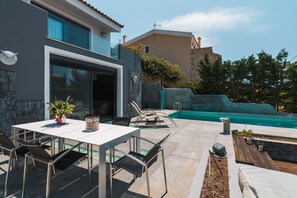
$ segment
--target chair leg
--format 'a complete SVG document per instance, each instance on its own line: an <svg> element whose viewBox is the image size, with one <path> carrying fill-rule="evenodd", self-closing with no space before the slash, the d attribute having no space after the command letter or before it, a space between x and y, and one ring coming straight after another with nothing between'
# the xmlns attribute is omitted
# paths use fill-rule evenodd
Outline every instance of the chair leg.
<svg viewBox="0 0 297 198"><path fill-rule="evenodd" d="M51 164L48 164L47 170L47 174L46 189L46 198L49 198L50 192L50 185L51 171L52 167Z"/></svg>
<svg viewBox="0 0 297 198"><path fill-rule="evenodd" d="M129 151L132 151L131 138L127 141L129 141Z"/></svg>
<svg viewBox="0 0 297 198"><path fill-rule="evenodd" d="M148 198L152 197L150 195L150 186L148 172L148 167L149 166L145 165L145 169L146 175L147 186Z"/></svg>
<svg viewBox="0 0 297 198"><path fill-rule="evenodd" d="M5 183L4 196L5 198L7 196L7 192L8 180L11 167L12 159L13 152L10 152L9 162L8 165L8 169L6 175Z"/></svg>
<svg viewBox="0 0 297 198"><path fill-rule="evenodd" d="M91 161L91 167L93 167L93 145L91 143L91 159L90 157Z"/></svg>
<svg viewBox="0 0 297 198"><path fill-rule="evenodd" d="M28 160L27 156L25 156L24 163L24 168L23 179L22 194L22 198L26 197L25 196L25 190L26 182L27 168L27 160Z"/></svg>
<svg viewBox="0 0 297 198"><path fill-rule="evenodd" d="M87 160L88 172L89 176L88 174L89 178L89 184L91 184L91 171L90 156L90 149L89 151L90 145L89 144L85 145L87 146Z"/></svg>
<svg viewBox="0 0 297 198"><path fill-rule="evenodd" d="M167 179L166 174L166 170L164 156L164 150L162 150L162 156L163 166L164 178L165 184L166 194L168 192Z"/></svg>
<svg viewBox="0 0 297 198"><path fill-rule="evenodd" d="M109 170L110 180L110 198L112 198L112 181L113 177L112 179L113 175L113 170L111 160L112 160L111 157L112 159L111 155L111 151L110 149L109 158L109 166L110 172Z"/></svg>

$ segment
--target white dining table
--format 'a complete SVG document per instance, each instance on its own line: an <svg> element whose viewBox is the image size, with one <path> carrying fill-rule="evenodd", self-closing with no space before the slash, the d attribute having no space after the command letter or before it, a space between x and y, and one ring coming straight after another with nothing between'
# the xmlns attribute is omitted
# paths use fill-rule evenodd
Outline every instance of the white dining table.
<svg viewBox="0 0 297 198"><path fill-rule="evenodd" d="M54 120L48 120L24 124L14 125L12 127L12 137L18 136L19 130L26 130L46 135L53 136L58 138L71 140L93 145L100 147L98 151L99 156L98 173L98 198L106 198L106 151L125 141L129 140L133 136L140 136L140 128L129 127L107 124L99 123L99 130L91 132L85 131L85 122L79 120L67 119L66 124L62 125L56 124ZM136 138L136 151L139 151L140 147L140 143L138 138Z"/></svg>

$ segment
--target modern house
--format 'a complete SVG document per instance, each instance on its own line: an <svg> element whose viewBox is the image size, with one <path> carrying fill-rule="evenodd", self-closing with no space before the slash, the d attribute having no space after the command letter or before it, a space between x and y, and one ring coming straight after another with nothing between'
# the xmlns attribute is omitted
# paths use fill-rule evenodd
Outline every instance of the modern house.
<svg viewBox="0 0 297 198"><path fill-rule="evenodd" d="M124 26L119 23L83 0L11 0L7 1L0 1L0 18L2 19L0 37L0 49L17 53L18 62L13 65L6 65L0 62L0 118L3 122L0 129L10 130L11 121L15 116L27 114L37 114L41 120L50 118L47 104L55 98L64 99L68 96L72 97L77 105L73 117L81 119L88 113L100 114L103 118L110 119L116 116L122 116L127 113L129 100L140 100L140 93L141 67L139 59L135 58L136 54L120 47L120 56L111 57L110 46L111 33L119 33Z"/></svg>
<svg viewBox="0 0 297 198"><path fill-rule="evenodd" d="M135 38L130 40L123 45L128 46L136 46L143 45L145 54L152 55L168 60L171 62L180 66L184 74L185 81L190 83L196 81L199 77L196 72L196 66L199 60L203 60L206 54L212 62L213 62L221 57L219 54L213 53L212 47L201 47L201 38L199 37L196 39L194 35L190 32L172 31L166 30L154 29Z"/></svg>

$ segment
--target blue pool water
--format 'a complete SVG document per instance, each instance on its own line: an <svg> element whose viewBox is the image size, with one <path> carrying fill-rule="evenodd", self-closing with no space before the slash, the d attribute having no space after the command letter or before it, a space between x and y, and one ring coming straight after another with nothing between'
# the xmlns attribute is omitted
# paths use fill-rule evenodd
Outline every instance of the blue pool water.
<svg viewBox="0 0 297 198"><path fill-rule="evenodd" d="M269 126L276 127L293 128L297 128L297 118L295 117L276 116L254 115L241 114L233 113L211 112L189 111L180 111L170 114L171 119L172 118L186 119L193 120L197 120L208 121L221 122L219 118L224 117L229 117L231 122L231 123L248 124L252 125Z"/></svg>

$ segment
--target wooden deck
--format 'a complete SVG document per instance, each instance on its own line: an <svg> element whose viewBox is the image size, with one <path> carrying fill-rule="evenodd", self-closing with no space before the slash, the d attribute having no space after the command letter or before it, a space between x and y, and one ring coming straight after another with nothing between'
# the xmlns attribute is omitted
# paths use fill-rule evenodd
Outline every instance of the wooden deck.
<svg viewBox="0 0 297 198"><path fill-rule="evenodd" d="M274 170L279 170L277 166L276 166L274 162L266 151L262 152L259 152L255 144L250 145L246 143L242 136L233 136L233 142L235 154L235 159L237 163L241 163L245 164L252 165L263 168Z"/></svg>
<svg viewBox="0 0 297 198"><path fill-rule="evenodd" d="M273 160L276 165L279 169L280 171L293 174L297 175L297 163L293 163L281 161Z"/></svg>

